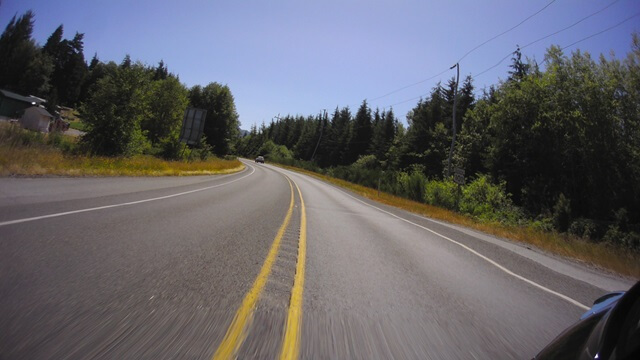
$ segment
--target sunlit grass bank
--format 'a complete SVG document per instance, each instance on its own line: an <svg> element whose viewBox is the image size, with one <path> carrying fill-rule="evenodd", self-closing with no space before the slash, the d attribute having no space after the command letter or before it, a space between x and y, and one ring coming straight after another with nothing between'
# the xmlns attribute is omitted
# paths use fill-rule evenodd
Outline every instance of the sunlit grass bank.
<svg viewBox="0 0 640 360"><path fill-rule="evenodd" d="M448 210L388 194L377 190L306 170L287 166L277 165L313 176L354 192L364 197L392 206L431 218L465 226L482 232L533 246L544 251L626 276L640 279L640 254L628 251L603 243L596 243L570 235L544 231L528 226L510 226L499 223L481 222L471 217Z"/></svg>
<svg viewBox="0 0 640 360"><path fill-rule="evenodd" d="M47 135L25 131L6 124L0 124L0 176L178 176L222 174L236 172L243 169L244 165L236 159L230 160L211 158L204 161L169 161L147 155L118 158L78 155L68 150L74 147L77 140L73 137L57 134L51 134Z"/></svg>

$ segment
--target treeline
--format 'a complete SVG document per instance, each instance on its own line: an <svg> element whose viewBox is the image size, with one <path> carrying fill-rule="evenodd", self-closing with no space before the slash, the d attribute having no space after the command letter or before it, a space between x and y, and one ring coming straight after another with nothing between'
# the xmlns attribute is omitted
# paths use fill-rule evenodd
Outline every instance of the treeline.
<svg viewBox="0 0 640 360"><path fill-rule="evenodd" d="M428 203L442 206L486 220L529 224L599 241L603 240L640 250L640 40L634 33L631 52L622 60L592 57L577 50L568 56L555 46L547 50L543 68L536 63L522 61L520 52L516 52L507 79L484 91L478 100L474 96L473 79L468 77L460 84L456 121L458 135L452 160L455 167L465 169L468 185L458 188L447 174L447 160L452 137L452 115L455 81L451 80L444 86L439 84L407 114L407 129L396 120L392 111L371 110L365 100L353 116L349 108L336 108L331 117L322 114L308 117L288 116L252 131L238 145L239 152L246 156L266 155L277 161L292 163L355 182Z"/></svg>
<svg viewBox="0 0 640 360"><path fill-rule="evenodd" d="M46 106L51 113L56 113L58 104L79 109L80 117L86 124L87 132L82 138L80 150L96 155L117 156L126 156L138 154L150 154L172 159L195 155L205 159L211 153L221 156L233 153L239 133L239 121L232 93L228 87L214 82L203 87L199 85L189 88L180 82L178 76L170 72L162 60L156 67L132 61L128 54L119 65L112 61L106 63L99 60L96 53L87 65L84 54L84 34L76 33L72 39L65 39L62 24L49 37L44 46L39 46L32 37L34 22L34 13L28 10L23 16L12 18L0 37L0 88L24 95L34 95L47 100ZM184 112L188 106L207 109L207 119L201 143L185 151L178 140Z"/></svg>

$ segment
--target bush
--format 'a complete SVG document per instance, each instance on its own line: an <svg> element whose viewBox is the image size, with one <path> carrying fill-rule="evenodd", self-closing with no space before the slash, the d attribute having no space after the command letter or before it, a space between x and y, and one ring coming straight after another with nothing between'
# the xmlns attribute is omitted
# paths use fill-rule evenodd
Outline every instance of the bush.
<svg viewBox="0 0 640 360"><path fill-rule="evenodd" d="M195 158L204 161L213 156L213 147L208 143L205 135L202 135L200 140L198 144L194 147L190 149L190 153L188 155L188 159Z"/></svg>
<svg viewBox="0 0 640 360"><path fill-rule="evenodd" d="M551 219L547 217L539 217L541 218L535 220L531 222L530 227L536 230L544 231L547 232L551 232L553 229L553 223Z"/></svg>
<svg viewBox="0 0 640 360"><path fill-rule="evenodd" d="M369 170L377 169L381 166L378 160L375 155L362 155L364 156L360 156L358 160L351 165L353 167L363 169L371 169Z"/></svg>
<svg viewBox="0 0 640 360"><path fill-rule="evenodd" d="M458 185L450 180L439 181L437 180L433 180L426 183L424 197L424 201L428 204L445 208L451 210L457 210L459 199L459 194Z"/></svg>
<svg viewBox="0 0 640 360"><path fill-rule="evenodd" d="M576 236L587 239L592 239L592 240L597 238L597 234L598 226L593 220L583 218L579 218L572 222L568 229L569 233Z"/></svg>
<svg viewBox="0 0 640 360"><path fill-rule="evenodd" d="M293 155L291 151L287 147L283 145L276 145L273 141L269 140L264 142L258 151L258 154L264 156L266 160L270 160L281 159L279 160L288 159L293 159Z"/></svg>
<svg viewBox="0 0 640 360"><path fill-rule="evenodd" d="M415 201L424 202L425 196L425 188L427 181L426 177L419 167L414 167L410 173L400 172L397 178L399 186L399 195L403 196Z"/></svg>
<svg viewBox="0 0 640 360"><path fill-rule="evenodd" d="M570 200L568 199L561 193L559 196L557 201L553 208L552 218L554 226L554 228L560 232L566 232L569 226L571 218L571 211Z"/></svg>
<svg viewBox="0 0 640 360"><path fill-rule="evenodd" d="M167 160L176 160L180 159L181 153L183 152L184 146L176 137L172 139L166 139L160 142L160 149L158 155Z"/></svg>
<svg viewBox="0 0 640 360"><path fill-rule="evenodd" d="M640 251L640 234L633 232L625 232L620 229L618 225L611 225L602 239L607 243L616 246L621 246L627 249L634 251Z"/></svg>
<svg viewBox="0 0 640 360"><path fill-rule="evenodd" d="M487 176L482 175L464 187L460 207L462 213L468 214L484 220L504 221L513 223L518 221L519 211L512 203L506 192L504 183L496 185L489 182Z"/></svg>

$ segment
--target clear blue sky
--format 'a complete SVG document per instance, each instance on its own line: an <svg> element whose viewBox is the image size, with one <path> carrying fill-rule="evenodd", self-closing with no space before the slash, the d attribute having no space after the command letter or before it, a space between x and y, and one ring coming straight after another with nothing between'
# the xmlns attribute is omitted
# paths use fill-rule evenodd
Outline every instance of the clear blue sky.
<svg viewBox="0 0 640 360"><path fill-rule="evenodd" d="M363 99L373 99L402 87L428 78L446 69L478 44L514 26L546 5L552 0L508 1L456 0L446 1L404 0L387 1L365 0L238 0L234 1L158 0L72 0L62 1L40 0L0 0L0 25L3 29L14 14L20 15L30 8L36 13L34 37L42 45L59 24L63 24L66 38L72 37L76 31L85 33L85 57L89 60L96 51L100 60L121 62L126 54L149 65L155 65L161 60L188 86L207 84L214 81L228 85L234 95L243 130L255 123L268 122L278 114L318 114L323 108L331 112L338 106L350 106L354 113ZM461 76L478 74L520 46L565 27L614 2L610 0L557 0L543 11L512 31L477 49L460 62ZM640 0L618 0L613 6L568 30L524 49L522 54L542 62L546 48L553 44L564 46L614 25L640 11ZM630 49L631 33L640 31L640 15L614 29L573 46L567 52L578 48L594 55L615 53L617 58L623 58ZM369 101L371 107L387 108L392 104L398 118L404 122L406 113L416 104L417 100L396 104L428 93L438 80L445 82L455 73L451 70L439 77L374 101ZM477 90L506 78L510 60L506 59L500 66L474 79Z"/></svg>

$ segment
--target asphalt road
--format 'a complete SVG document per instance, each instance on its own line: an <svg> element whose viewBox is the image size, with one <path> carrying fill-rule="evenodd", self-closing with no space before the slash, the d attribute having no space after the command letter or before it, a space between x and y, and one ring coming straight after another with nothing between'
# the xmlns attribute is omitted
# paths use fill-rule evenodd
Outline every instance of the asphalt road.
<svg viewBox="0 0 640 360"><path fill-rule="evenodd" d="M594 299L608 291L630 288L631 282L470 230L430 220L366 200L313 178L262 164L247 163L247 169L234 175L175 178L0 178L0 359L148 359L277 358L293 348L293 358L372 359L490 359L529 358L577 319Z"/></svg>

